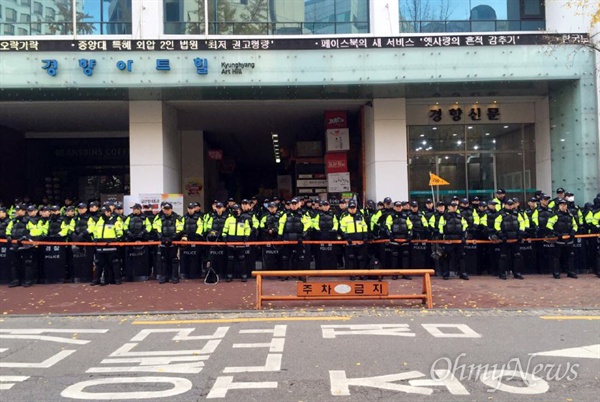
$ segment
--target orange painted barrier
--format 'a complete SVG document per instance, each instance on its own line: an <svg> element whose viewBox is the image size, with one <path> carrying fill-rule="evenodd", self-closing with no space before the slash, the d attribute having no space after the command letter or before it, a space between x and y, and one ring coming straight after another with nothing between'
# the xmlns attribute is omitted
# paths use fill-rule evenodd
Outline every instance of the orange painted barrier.
<svg viewBox="0 0 600 402"><path fill-rule="evenodd" d="M256 308L261 309L264 301L287 301L310 300L343 300L376 299L380 300L401 299L420 299L428 308L432 308L433 304L432 298L431 277L435 272L433 269L379 269L377 270L303 270L281 271L253 271L252 276L256 277L256 295L257 299ZM298 292L299 286L303 286L312 282L303 282L297 285L297 293L294 295L263 295L263 277L280 277L283 276L303 277L338 277L361 276L376 276L380 277L400 275L423 276L422 290L422 294L387 294L372 292L368 294L357 294L355 292L344 294L340 292L333 294L329 292L325 295L303 295L302 292ZM371 284L378 282L357 282ZM352 288L352 281L346 285Z"/></svg>
<svg viewBox="0 0 600 402"><path fill-rule="evenodd" d="M62 242L38 240L23 240L21 244L30 244L36 246L58 246L103 247L108 245L113 246L155 246L163 244L159 241L129 242L117 241L119 242ZM262 241L234 242L186 241L173 241L172 244L178 246L194 245L209 246L233 246L294 245L299 243L296 241ZM304 240L303 244L309 245L316 244L348 245L347 240ZM437 240L413 239L413 243L446 244L457 244L463 242L460 240ZM369 244L379 244L391 242L389 239L377 239L366 241L352 241L352 245ZM466 240L466 244L497 244L503 242L500 240L496 241L488 240L472 240ZM525 238L522 242L555 241L559 239L556 237L549 237L545 238ZM600 234L582 234L574 236L576 238L599 238ZM401 243L406 242L406 239L393 239L397 243ZM509 243L517 242L516 238L506 241ZM7 239L0 239L0 243L7 243ZM562 239L569 239L571 236L563 236Z"/></svg>

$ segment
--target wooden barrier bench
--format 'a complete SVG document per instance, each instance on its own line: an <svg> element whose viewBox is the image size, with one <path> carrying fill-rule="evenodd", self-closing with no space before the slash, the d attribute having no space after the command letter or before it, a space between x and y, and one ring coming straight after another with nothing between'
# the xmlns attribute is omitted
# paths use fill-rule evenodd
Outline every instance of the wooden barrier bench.
<svg viewBox="0 0 600 402"><path fill-rule="evenodd" d="M386 300L395 299L421 299L423 304L426 304L427 308L432 308L432 300L431 277L435 272L433 269L380 269L376 270L303 270L281 271L253 271L252 276L256 277L256 293L257 301L256 308L261 310L263 301L285 301L308 300L343 300L382 299ZM300 281L297 285L298 295L263 295L263 277L279 277L283 276L300 277L353 277L373 276L382 277L400 275L423 276L422 290L422 294L394 294L390 295L378 294L372 291L364 292L359 295L355 293L351 294L343 294L349 293L352 288L350 285L367 283L370 284L386 284L387 288L387 282L375 281L371 281L367 282L363 281L354 282L350 281L344 281L342 288L342 293L318 295L309 295L308 293L311 283L310 281L304 282ZM304 287L308 290L306 295L300 295L301 291ZM374 286L377 289L382 289Z"/></svg>

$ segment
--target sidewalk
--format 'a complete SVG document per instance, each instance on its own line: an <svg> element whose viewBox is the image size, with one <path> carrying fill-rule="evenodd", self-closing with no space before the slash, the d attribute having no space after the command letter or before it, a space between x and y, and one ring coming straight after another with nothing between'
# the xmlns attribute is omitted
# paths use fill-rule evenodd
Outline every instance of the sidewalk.
<svg viewBox="0 0 600 402"><path fill-rule="evenodd" d="M236 281L230 283L222 282L216 285L206 285L199 280L185 280L176 285L168 284L160 285L156 282L125 283L120 286L91 287L86 284L35 285L29 288L18 287L10 289L6 286L0 287L0 315L43 314L90 314L169 312L232 311L255 310L255 280L244 283ZM507 308L511 309L532 308L600 308L600 279L590 273L576 279L564 278L559 281L544 275L531 275L522 280L509 279L505 281L489 276L473 277L468 281L456 279L444 281L440 278L432 278L434 309L450 309ZM362 308L423 309L419 301L408 300L320 301L299 301L295 302L272 302L263 304L265 310L336 308L340 310ZM264 280L264 294L296 294L295 281ZM421 280L415 278L411 281L402 280L390 281L390 293L420 293Z"/></svg>

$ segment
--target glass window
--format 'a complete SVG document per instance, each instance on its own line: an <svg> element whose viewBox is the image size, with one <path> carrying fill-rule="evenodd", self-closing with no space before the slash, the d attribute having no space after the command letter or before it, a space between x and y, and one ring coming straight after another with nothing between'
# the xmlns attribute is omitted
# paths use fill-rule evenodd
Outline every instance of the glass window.
<svg viewBox="0 0 600 402"><path fill-rule="evenodd" d="M428 198L428 172L433 172L449 182L450 186L440 186L439 195L443 198L456 195L472 197L476 195L485 198L492 196L495 189L501 187L505 188L510 196L524 197L535 191L535 126L531 124L475 124L471 125L410 126L408 131L409 183L411 199Z"/></svg>
<svg viewBox="0 0 600 402"><path fill-rule="evenodd" d="M77 14L77 26L78 34L131 34L131 0L76 0ZM71 35L73 30L73 5L71 0L43 0L39 1L23 0L15 0L14 2L22 6L19 13L21 21L26 22L32 21L37 25L31 28L30 34L61 35ZM15 35L11 31L5 29L3 35Z"/></svg>
<svg viewBox="0 0 600 402"><path fill-rule="evenodd" d="M17 20L17 14L16 10L10 8L6 8L5 12L6 16L6 22L16 22Z"/></svg>
<svg viewBox="0 0 600 402"><path fill-rule="evenodd" d="M205 1L208 9L208 30L210 34L227 35L264 35L268 34L283 35L336 33L367 33L369 29L369 21L368 0L207 0L165 0L165 33L174 34L200 34L205 32L204 9Z"/></svg>
<svg viewBox="0 0 600 402"><path fill-rule="evenodd" d="M544 17L543 1L537 0L399 0L400 26L400 32L477 32L519 30L531 30L534 24L523 24L529 19L536 18L543 21ZM535 24L535 28L544 27L545 23Z"/></svg>

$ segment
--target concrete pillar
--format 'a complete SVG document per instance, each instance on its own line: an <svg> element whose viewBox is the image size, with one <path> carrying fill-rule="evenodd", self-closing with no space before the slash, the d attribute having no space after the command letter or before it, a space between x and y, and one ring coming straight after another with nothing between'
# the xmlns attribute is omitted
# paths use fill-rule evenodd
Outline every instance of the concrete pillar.
<svg viewBox="0 0 600 402"><path fill-rule="evenodd" d="M579 202L589 202L596 196L599 187L598 152L599 147L598 116L595 81L593 74L588 75L584 74L580 80L557 84L551 87L549 99L552 184L552 191L561 186L568 191L572 191Z"/></svg>
<svg viewBox="0 0 600 402"><path fill-rule="evenodd" d="M205 205L205 189L204 166L204 140L203 131L181 131L182 141L182 188L184 196L184 204L191 202L197 202L201 203L203 212L206 212L210 206ZM199 185L199 192L196 193L195 185Z"/></svg>
<svg viewBox="0 0 600 402"><path fill-rule="evenodd" d="M157 39L162 37L164 24L163 20L164 10L164 4L163 0L132 0L132 39Z"/></svg>
<svg viewBox="0 0 600 402"><path fill-rule="evenodd" d="M375 36L394 36L399 34L399 21L400 17L399 8L399 4L397 0L370 0L370 33Z"/></svg>
<svg viewBox="0 0 600 402"><path fill-rule="evenodd" d="M367 195L367 199L381 200L387 196L395 200L408 200L407 130L406 121L406 103L404 98L396 98L392 99L376 99L372 101L373 107L365 107L365 162Z"/></svg>
<svg viewBox="0 0 600 402"><path fill-rule="evenodd" d="M176 110L160 101L131 101L129 106L130 124L130 160L131 194L134 195L144 193L181 193L181 136L177 128L177 115Z"/></svg>
<svg viewBox="0 0 600 402"><path fill-rule="evenodd" d="M535 141L536 175L536 188L541 190L548 194L553 194L551 168L551 157L549 109L548 98L544 98L535 102Z"/></svg>

